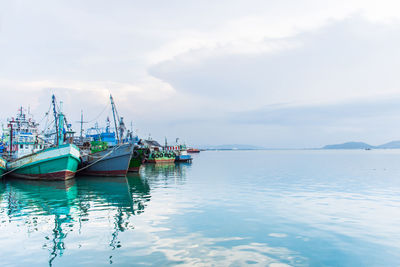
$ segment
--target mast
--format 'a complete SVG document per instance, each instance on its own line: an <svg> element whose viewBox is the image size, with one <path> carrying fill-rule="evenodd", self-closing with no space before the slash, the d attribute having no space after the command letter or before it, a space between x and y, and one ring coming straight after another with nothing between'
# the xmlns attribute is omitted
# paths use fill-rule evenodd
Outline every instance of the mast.
<svg viewBox="0 0 400 267"><path fill-rule="evenodd" d="M124 133L126 129L125 125L123 121L123 117L120 117L119 126L120 136L119 134L121 141L122 143L123 141Z"/></svg>
<svg viewBox="0 0 400 267"><path fill-rule="evenodd" d="M56 104L55 100L55 96L53 93L52 97L52 101L54 117L55 124L56 130L56 144L58 147L59 143L59 130L57 118Z"/></svg>
<svg viewBox="0 0 400 267"><path fill-rule="evenodd" d="M13 150L13 125L14 124L10 123L10 149L9 154L10 152L10 157L11 157Z"/></svg>
<svg viewBox="0 0 400 267"><path fill-rule="evenodd" d="M64 143L64 114L62 112L62 107L63 103L61 100L60 105L60 111L58 116L59 122L59 132L58 137L59 139L57 143L59 145Z"/></svg>
<svg viewBox="0 0 400 267"><path fill-rule="evenodd" d="M82 140L83 136L83 110L81 110L81 114L80 129L80 137Z"/></svg>
<svg viewBox="0 0 400 267"><path fill-rule="evenodd" d="M106 133L110 133L110 121L109 117L107 117L106 122Z"/></svg>
<svg viewBox="0 0 400 267"><path fill-rule="evenodd" d="M80 140L83 140L83 134L84 130L83 129L83 125L84 123L88 123L88 121L84 121L83 118L84 118L83 115L83 110L81 110L81 117L80 121L76 121L79 123L80 123Z"/></svg>
<svg viewBox="0 0 400 267"><path fill-rule="evenodd" d="M112 95L110 93L110 99L112 108L113 116L115 127L115 131L117 139L117 142L119 145L120 141L118 131L117 122L116 115L118 118L118 114L116 114L117 111L116 110ZM119 117L118 120L119 122Z"/></svg>

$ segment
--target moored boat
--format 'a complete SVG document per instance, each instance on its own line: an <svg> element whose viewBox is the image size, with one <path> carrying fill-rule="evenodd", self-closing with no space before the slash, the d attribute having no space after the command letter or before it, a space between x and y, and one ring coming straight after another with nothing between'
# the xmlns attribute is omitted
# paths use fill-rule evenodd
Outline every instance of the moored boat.
<svg viewBox="0 0 400 267"><path fill-rule="evenodd" d="M188 155L188 150L187 152L186 146L182 145L177 147L179 148L179 149L175 151L176 156L175 159L176 162L191 162L192 160L192 159L191 155Z"/></svg>
<svg viewBox="0 0 400 267"><path fill-rule="evenodd" d="M133 151L133 144L122 144L107 148L103 150L87 154L82 156L82 174L88 175L103 176L126 176Z"/></svg>
<svg viewBox="0 0 400 267"><path fill-rule="evenodd" d="M97 125L87 131L91 132L85 136L90 139L89 147L85 149L82 158L82 166L81 164L82 174L100 176L126 176L132 156L134 145L132 142L127 142L124 139L125 126L122 118L119 117L112 97L110 94L110 98L115 127L115 131L112 132L109 118L107 118L107 125L105 131L100 130Z"/></svg>
<svg viewBox="0 0 400 267"><path fill-rule="evenodd" d="M18 178L45 180L66 180L74 177L80 160L79 157L80 155L79 150L74 144L65 144L57 147L48 148L22 157L8 162L7 167L10 176Z"/></svg>
<svg viewBox="0 0 400 267"><path fill-rule="evenodd" d="M171 163L175 161L175 157L176 157L175 153L171 151L153 151L149 156L147 160L148 163Z"/></svg>
<svg viewBox="0 0 400 267"><path fill-rule="evenodd" d="M41 180L66 180L74 177L80 160L80 154L79 150L75 145L65 143L65 136L66 128L64 122L66 121L64 115L61 110L62 102L60 105L60 110L56 112L56 104L54 94L52 98L55 126L55 144L46 143L44 139L38 134L38 125L32 118L28 118L21 108L19 113L15 119L10 120L8 125L9 129L9 134L7 137L8 145L6 150L8 158L7 167L7 173L11 176L18 178Z"/></svg>
<svg viewBox="0 0 400 267"><path fill-rule="evenodd" d="M200 153L200 150L198 149L192 148L187 149L187 152L190 153Z"/></svg>
<svg viewBox="0 0 400 267"><path fill-rule="evenodd" d="M128 171L131 172L137 172L141 169L140 168L150 154L150 150L149 148L141 147L135 147L130 162Z"/></svg>

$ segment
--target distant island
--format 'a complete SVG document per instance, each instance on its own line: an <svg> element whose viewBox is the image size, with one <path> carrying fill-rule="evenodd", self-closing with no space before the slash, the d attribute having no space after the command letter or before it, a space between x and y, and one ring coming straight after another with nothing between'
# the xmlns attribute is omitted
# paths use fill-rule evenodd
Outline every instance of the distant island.
<svg viewBox="0 0 400 267"><path fill-rule="evenodd" d="M392 141L381 145L375 146L362 142L348 142L340 144L337 144L327 145L321 148L324 149L396 149L400 148L400 141Z"/></svg>
<svg viewBox="0 0 400 267"><path fill-rule="evenodd" d="M306 149L328 149L326 150L333 149L390 149L400 149L400 140L396 141L392 141L381 145L374 146L364 142L347 142L339 144L332 144L324 146L320 148L303 148ZM242 144L224 144L222 145L207 145L197 146L195 147L201 150L288 150L290 148L268 148L259 146ZM299 149L302 150L304 149Z"/></svg>

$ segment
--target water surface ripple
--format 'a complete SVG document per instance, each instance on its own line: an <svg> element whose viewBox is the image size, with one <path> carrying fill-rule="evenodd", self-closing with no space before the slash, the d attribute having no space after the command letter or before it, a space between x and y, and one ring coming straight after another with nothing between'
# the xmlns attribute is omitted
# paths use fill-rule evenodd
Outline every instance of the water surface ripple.
<svg viewBox="0 0 400 267"><path fill-rule="evenodd" d="M203 152L195 156L193 164L157 164L147 165L137 174L129 174L128 178L78 177L66 182L42 182L6 179L0 182L0 253L3 266L104 266L112 264L118 266L247 266L400 266L400 150L314 151L245 151Z"/></svg>

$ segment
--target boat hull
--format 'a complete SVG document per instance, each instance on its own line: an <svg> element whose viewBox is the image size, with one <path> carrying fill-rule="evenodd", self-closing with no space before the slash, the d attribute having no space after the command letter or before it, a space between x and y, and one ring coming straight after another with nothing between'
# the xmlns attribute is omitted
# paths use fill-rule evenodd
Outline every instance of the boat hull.
<svg viewBox="0 0 400 267"><path fill-rule="evenodd" d="M132 157L130 161L128 171L131 172L138 172L140 169L145 160L145 149L141 148L134 150Z"/></svg>
<svg viewBox="0 0 400 267"><path fill-rule="evenodd" d="M100 176L126 176L133 151L133 144L125 144L120 146L114 147L82 157L82 168L84 168L81 173L85 175ZM90 166L86 168L85 169L85 166Z"/></svg>
<svg viewBox="0 0 400 267"><path fill-rule="evenodd" d="M148 163L171 163L175 162L175 158L176 156L174 152L168 152L156 151L152 153L151 153L149 157L146 161Z"/></svg>
<svg viewBox="0 0 400 267"><path fill-rule="evenodd" d="M75 145L68 144L57 147L46 149L23 157L12 161L8 162L7 167L10 176L17 178L37 180L65 180L73 178L77 170L78 165L80 161L79 156L80 155L79 150Z"/></svg>
<svg viewBox="0 0 400 267"><path fill-rule="evenodd" d="M188 162L192 161L192 157L189 155L178 155L177 157L176 155L175 161L178 162Z"/></svg>
<svg viewBox="0 0 400 267"><path fill-rule="evenodd" d="M163 158L165 157L161 158L150 159L146 162L151 163L173 163L175 160L175 158Z"/></svg>
<svg viewBox="0 0 400 267"><path fill-rule="evenodd" d="M3 177L3 176L6 171L6 167L7 163L6 160L0 157L0 178Z"/></svg>

